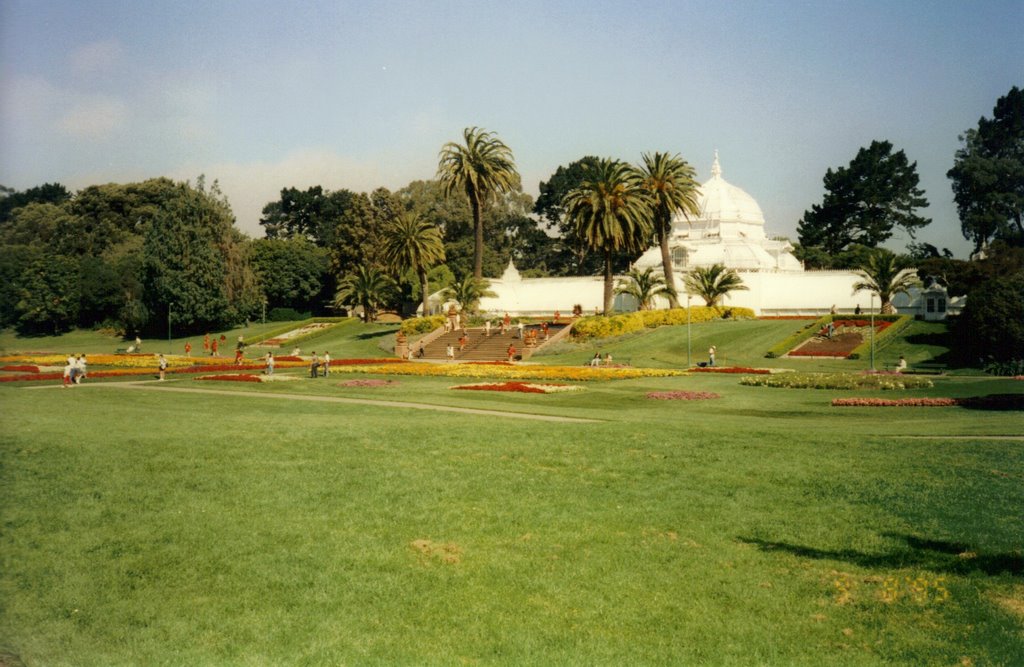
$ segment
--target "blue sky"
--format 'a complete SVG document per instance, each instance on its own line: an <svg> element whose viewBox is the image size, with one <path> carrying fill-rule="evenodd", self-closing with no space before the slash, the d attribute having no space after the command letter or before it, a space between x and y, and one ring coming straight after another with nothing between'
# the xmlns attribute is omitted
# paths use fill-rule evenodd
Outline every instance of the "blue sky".
<svg viewBox="0 0 1024 667"><path fill-rule="evenodd" d="M922 213L934 220L918 237L964 257L971 247L962 237L946 174L962 134L1015 85L1024 85L1024 2L594 2L180 2L0 1L0 184L21 189L56 180L75 190L93 183L134 181L156 176L219 179L244 231L259 236L258 212L286 186L367 191L434 177L440 146L474 124L494 131L513 149L526 191L533 194L557 167L588 154L638 161L645 151L679 152L707 179L715 148L720 151L724 178L755 196L766 214L768 233L792 236L802 212L821 200L824 170L847 163L873 139L890 140L916 163L931 206Z"/></svg>

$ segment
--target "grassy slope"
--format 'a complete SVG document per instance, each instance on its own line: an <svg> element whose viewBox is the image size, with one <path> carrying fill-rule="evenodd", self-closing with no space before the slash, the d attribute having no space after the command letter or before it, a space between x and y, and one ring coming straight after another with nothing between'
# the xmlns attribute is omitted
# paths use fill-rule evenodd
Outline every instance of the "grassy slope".
<svg viewBox="0 0 1024 667"><path fill-rule="evenodd" d="M584 393L547 396L448 391L451 380L402 378L388 389L343 389L330 379L256 387L255 391L366 397L592 417L601 424L558 425L374 407L291 402L245 397L164 394L109 387L62 390L0 387L0 644L33 664L446 664L461 662L536 664L954 664L967 655L977 664L1012 664L1024 651L1020 620L999 602L1020 595L1024 454L1018 441L944 439L945 435L1019 434L1020 415L948 408L895 410L829 408L834 392L744 388L731 376L696 376L589 384ZM925 396L1024 391L1019 382L984 378L942 378ZM654 389L716 390L724 398L702 402L650 402L643 394ZM733 329L707 327L720 349L756 349ZM619 343L657 359L659 332ZM924 578L929 600L913 601L904 577ZM374 338L326 341L332 352L376 344ZM890 605L880 598L893 581L904 596ZM938 585L949 590L949 600L935 602ZM197 386L186 379L167 386Z"/></svg>

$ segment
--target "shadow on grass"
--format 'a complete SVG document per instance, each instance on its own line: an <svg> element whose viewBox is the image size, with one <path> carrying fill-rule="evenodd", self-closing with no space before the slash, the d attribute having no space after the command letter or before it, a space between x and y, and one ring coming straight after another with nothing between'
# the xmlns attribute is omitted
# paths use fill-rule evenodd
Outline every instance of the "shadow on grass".
<svg viewBox="0 0 1024 667"><path fill-rule="evenodd" d="M979 572L991 576L1007 574L1018 577L1024 576L1024 553L1018 551L998 554L984 554L973 552L967 544L929 539L893 533L884 533L885 537L904 542L905 546L888 553L865 553L851 549L833 550L818 549L813 547L746 537L737 537L742 542L753 545L763 551L781 551L803 558L818 560L835 560L844 561L860 567L874 569L919 568L932 571L966 575Z"/></svg>
<svg viewBox="0 0 1024 667"><path fill-rule="evenodd" d="M366 340L378 338L395 334L395 330L384 330L382 331L360 334L356 337L360 340Z"/></svg>

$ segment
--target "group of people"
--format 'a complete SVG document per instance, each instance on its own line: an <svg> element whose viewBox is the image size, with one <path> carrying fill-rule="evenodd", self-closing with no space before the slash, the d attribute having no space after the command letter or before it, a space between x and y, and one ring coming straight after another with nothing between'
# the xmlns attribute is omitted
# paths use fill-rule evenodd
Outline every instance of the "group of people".
<svg viewBox="0 0 1024 667"><path fill-rule="evenodd" d="M591 360L589 364L592 367L598 367L602 365L602 364L607 366L613 364L613 358L611 353L606 353L603 358L600 352L597 352Z"/></svg>
<svg viewBox="0 0 1024 667"><path fill-rule="evenodd" d="M82 380L86 377L87 365L86 355L82 354L76 355L68 355L65 366L63 370L63 379L62 388L72 387L77 384L80 384Z"/></svg>

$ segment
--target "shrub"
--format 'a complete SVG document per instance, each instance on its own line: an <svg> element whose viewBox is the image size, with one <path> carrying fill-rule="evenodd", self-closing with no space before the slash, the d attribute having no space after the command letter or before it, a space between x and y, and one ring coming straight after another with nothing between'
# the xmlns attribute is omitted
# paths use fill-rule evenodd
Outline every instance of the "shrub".
<svg viewBox="0 0 1024 667"><path fill-rule="evenodd" d="M741 378L740 384L750 386L762 386L779 388L814 389L866 389L899 390L933 387L932 380L920 377L910 377L899 374L862 374L840 373L786 373L769 375L747 376Z"/></svg>
<svg viewBox="0 0 1024 667"><path fill-rule="evenodd" d="M271 309L267 315L267 320L273 322L294 321L308 319L311 315L308 313L301 313L294 309L289 307L279 307Z"/></svg>
<svg viewBox="0 0 1024 667"><path fill-rule="evenodd" d="M401 332L407 335L416 335L428 333L444 325L445 316L441 315L431 315L433 316L409 318L403 321L400 328Z"/></svg>
<svg viewBox="0 0 1024 667"><path fill-rule="evenodd" d="M687 324L687 308L664 310L639 311L612 316L591 316L578 319L573 328L573 334L578 338L604 338L618 336L648 328L683 325ZM754 319L753 311L747 308L694 306L690 309L689 322L699 323L722 319Z"/></svg>

